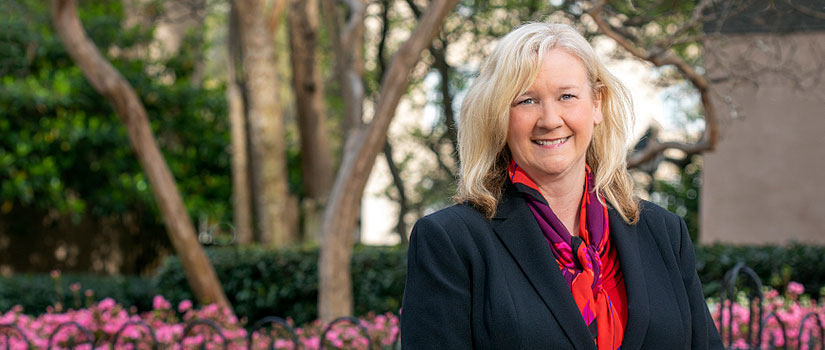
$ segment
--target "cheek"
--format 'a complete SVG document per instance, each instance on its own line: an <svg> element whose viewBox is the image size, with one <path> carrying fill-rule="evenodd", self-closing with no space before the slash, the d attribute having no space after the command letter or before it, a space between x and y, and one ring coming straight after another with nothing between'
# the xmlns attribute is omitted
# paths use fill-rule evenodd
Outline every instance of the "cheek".
<svg viewBox="0 0 825 350"><path fill-rule="evenodd" d="M523 115L521 115L518 113L511 113L508 123L507 140L508 144L515 142L518 142L520 138L526 137L529 133L529 126Z"/></svg>

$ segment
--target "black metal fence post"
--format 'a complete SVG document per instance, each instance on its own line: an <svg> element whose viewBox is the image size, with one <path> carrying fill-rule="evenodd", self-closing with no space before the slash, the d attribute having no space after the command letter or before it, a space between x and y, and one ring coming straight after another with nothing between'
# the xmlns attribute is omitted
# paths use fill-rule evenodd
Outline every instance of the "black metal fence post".
<svg viewBox="0 0 825 350"><path fill-rule="evenodd" d="M749 347L757 347L761 343L762 329L763 305L762 282L756 273L749 267L745 266L743 262L739 262L730 270L725 275L721 289L720 308L720 334L723 332L725 324L723 309L725 305L725 300L729 302L728 307L728 321L727 336L728 342L727 347L732 349L733 343L733 333L734 319L733 306L736 296L736 283L741 272L744 273L748 278L751 283L751 289L748 295L748 331L746 334L746 341ZM758 318L754 321L754 304L758 312ZM755 334L753 328L757 328Z"/></svg>

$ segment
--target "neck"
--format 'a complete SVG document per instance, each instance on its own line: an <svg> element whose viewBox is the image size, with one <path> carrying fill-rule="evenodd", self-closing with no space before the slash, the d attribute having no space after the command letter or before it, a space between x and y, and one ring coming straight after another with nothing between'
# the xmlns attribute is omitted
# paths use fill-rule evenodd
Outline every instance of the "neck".
<svg viewBox="0 0 825 350"><path fill-rule="evenodd" d="M551 181L544 181L537 183L545 199L550 207L571 235L578 235L579 218L582 198L584 189L585 175L583 167L580 171L575 171L565 176L561 176Z"/></svg>

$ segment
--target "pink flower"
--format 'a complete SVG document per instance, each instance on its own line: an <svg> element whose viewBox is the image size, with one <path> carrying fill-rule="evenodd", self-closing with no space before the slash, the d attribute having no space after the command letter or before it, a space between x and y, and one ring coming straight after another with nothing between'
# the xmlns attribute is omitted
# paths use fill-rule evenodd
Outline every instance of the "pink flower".
<svg viewBox="0 0 825 350"><path fill-rule="evenodd" d="M166 310L171 308L171 304L164 298L160 295L156 295L153 299L153 309L158 310Z"/></svg>
<svg viewBox="0 0 825 350"><path fill-rule="evenodd" d="M183 313L191 309L193 305L191 301L187 299L182 301L181 301L178 306L178 311L182 313Z"/></svg>
<svg viewBox="0 0 825 350"><path fill-rule="evenodd" d="M791 295L796 296L797 296L803 293L805 289L803 285L797 282L791 281L787 286L787 290Z"/></svg>
<svg viewBox="0 0 825 350"><path fill-rule="evenodd" d="M104 311L108 310L112 308L116 305L116 302L111 298L105 298L98 303L98 308Z"/></svg>

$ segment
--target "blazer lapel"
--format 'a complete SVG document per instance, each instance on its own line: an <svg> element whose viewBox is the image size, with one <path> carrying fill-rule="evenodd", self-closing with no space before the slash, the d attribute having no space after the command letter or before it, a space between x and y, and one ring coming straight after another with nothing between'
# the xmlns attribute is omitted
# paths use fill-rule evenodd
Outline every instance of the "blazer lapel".
<svg viewBox="0 0 825 350"><path fill-rule="evenodd" d="M595 349L595 345L558 266L538 225L525 201L508 186L498 207L496 214L491 223L496 234L506 247L556 319L574 346L578 349Z"/></svg>
<svg viewBox="0 0 825 350"><path fill-rule="evenodd" d="M625 284L628 306L628 318L621 348L625 350L640 349L649 325L649 300L639 248L639 232L642 228L637 225L631 226L625 223L620 216L613 208L609 208L609 226L611 242L615 245Z"/></svg>

